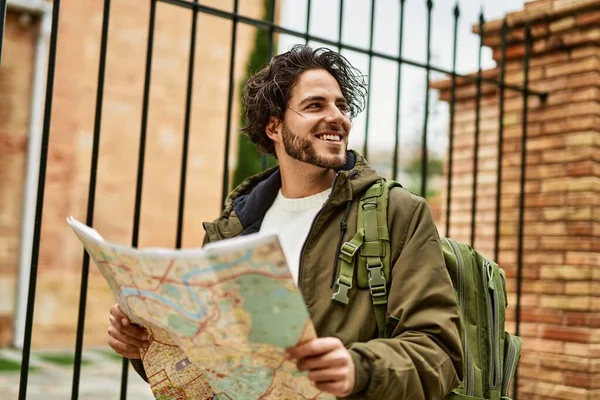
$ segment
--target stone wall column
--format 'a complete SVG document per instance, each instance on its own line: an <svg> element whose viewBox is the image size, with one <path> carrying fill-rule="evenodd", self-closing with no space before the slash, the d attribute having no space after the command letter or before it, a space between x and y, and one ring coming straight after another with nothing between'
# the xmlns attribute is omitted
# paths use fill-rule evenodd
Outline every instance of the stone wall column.
<svg viewBox="0 0 600 400"><path fill-rule="evenodd" d="M506 82L523 86L524 26L530 24L534 41L530 63L530 89L549 93L545 102L534 96L530 97L526 154L524 229L520 335L525 340L519 375L519 399L600 399L600 0L539 0L526 3L524 10L508 14L506 18L509 27L506 57ZM500 225L499 265L507 271L510 309L508 330L515 331L516 284L523 98L520 93L506 89L504 115L502 121L504 131ZM450 236L468 242L470 235L475 119L475 86L473 82L459 79L456 90L454 157L452 177ZM492 85L483 85L481 111L475 247L490 256L494 255L494 246L499 119L499 90ZM503 19L486 23L483 42L492 49L494 60L501 61L501 30ZM432 83L444 100L449 101L451 84L449 80ZM484 76L498 79L498 67L484 72ZM441 221L441 232L447 221Z"/></svg>

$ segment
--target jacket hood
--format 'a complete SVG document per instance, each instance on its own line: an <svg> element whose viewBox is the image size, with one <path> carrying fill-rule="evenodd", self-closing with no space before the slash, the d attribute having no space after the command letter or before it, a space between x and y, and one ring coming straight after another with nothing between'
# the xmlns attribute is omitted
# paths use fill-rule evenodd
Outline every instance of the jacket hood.
<svg viewBox="0 0 600 400"><path fill-rule="evenodd" d="M247 179L231 192L226 201L224 210L213 226L205 223L205 228L210 235L209 230L216 229L219 237L231 237L239 234L257 232L265 214L274 201L281 186L281 175L278 167L273 167ZM347 154L346 165L339 171L334 179L329 203L333 206L344 204L359 195L376 181L382 179L368 164L365 158L356 151L350 150Z"/></svg>

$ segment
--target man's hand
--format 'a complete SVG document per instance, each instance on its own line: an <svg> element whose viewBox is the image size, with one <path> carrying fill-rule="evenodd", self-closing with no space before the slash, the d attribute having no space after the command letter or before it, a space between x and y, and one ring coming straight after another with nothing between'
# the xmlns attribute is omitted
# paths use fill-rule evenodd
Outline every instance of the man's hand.
<svg viewBox="0 0 600 400"><path fill-rule="evenodd" d="M146 330L130 322L129 318L122 312L117 303L111 307L109 319L111 324L108 329L109 338L108 341L109 346L117 353L128 359L140 359L140 349L146 349L149 344Z"/></svg>
<svg viewBox="0 0 600 400"><path fill-rule="evenodd" d="M331 393L338 397L345 397L351 394L354 388L355 382L355 369L353 361L348 351L340 340L334 337L328 337L326 338L318 338L291 348L286 349L285 356L289 359L293 359L297 360L297 367L299 371L308 371L308 378L313 381L318 389Z"/></svg>

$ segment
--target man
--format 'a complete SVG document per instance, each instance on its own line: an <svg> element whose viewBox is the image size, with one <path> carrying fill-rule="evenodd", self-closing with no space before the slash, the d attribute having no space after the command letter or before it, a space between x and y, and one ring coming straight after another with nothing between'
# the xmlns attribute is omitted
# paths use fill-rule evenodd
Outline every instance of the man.
<svg viewBox="0 0 600 400"><path fill-rule="evenodd" d="M389 338L379 338L370 292L352 287L347 306L333 300L332 274L338 274L336 266L340 244L352 237L356 231L357 206L361 194L380 178L358 153L346 150L352 119L363 107L366 91L363 77L341 55L326 49L313 50L306 46L296 46L288 52L274 58L268 66L249 79L244 94L248 124L243 131L261 150L278 157L279 167L251 177L232 192L220 217L213 223L205 223L205 243L260 231L275 231L279 234L293 277L301 290L319 338L286 350L286 357L296 360L299 371L308 371L308 376L319 389L341 397L376 399L441 399L457 386L462 376L462 353L459 329L459 313L449 275L445 267L439 238L429 208L424 200L401 188L392 189L389 195L388 218L392 257L392 269L388 286L388 314L397 324ZM147 346L142 329L131 324L116 305L111 308L109 343L116 352L130 359L139 359L139 348ZM340 236L340 225L348 228Z"/></svg>

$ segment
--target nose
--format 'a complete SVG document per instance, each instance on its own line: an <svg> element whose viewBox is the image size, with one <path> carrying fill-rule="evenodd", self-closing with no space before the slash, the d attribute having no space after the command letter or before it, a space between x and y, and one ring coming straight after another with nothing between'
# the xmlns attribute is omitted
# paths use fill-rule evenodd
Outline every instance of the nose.
<svg viewBox="0 0 600 400"><path fill-rule="evenodd" d="M346 118L347 118L345 114L334 104L328 108L327 114L325 118L325 122L332 124L338 125L342 125Z"/></svg>

